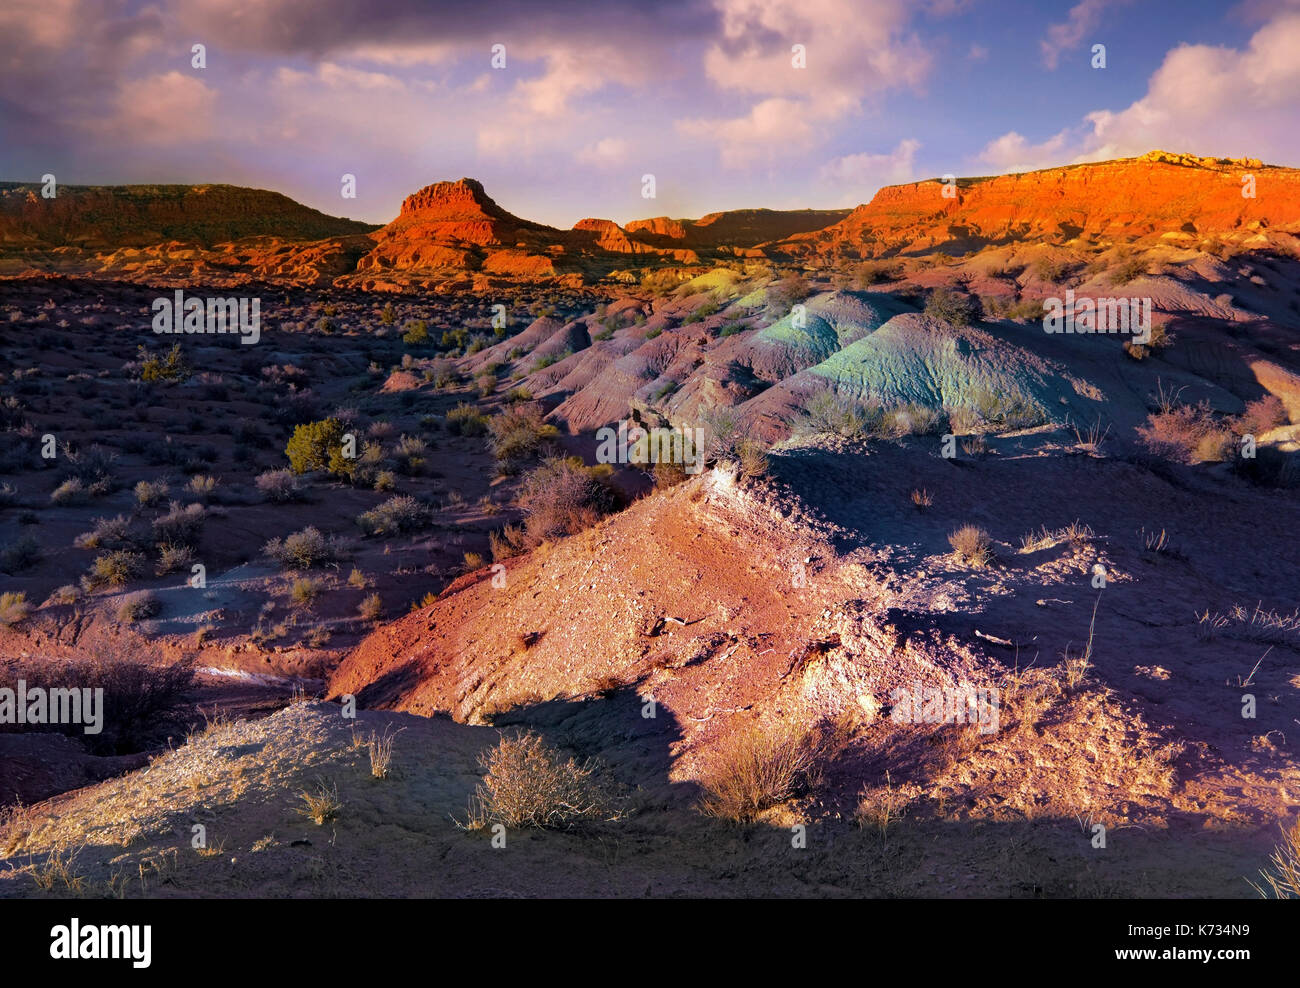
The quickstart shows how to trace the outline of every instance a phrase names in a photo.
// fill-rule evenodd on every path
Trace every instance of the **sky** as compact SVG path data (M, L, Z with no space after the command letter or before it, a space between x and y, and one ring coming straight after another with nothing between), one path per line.
M63 184L226 183L272 189L327 213L382 223L395 217L405 196L435 181L477 177L500 206L529 219L569 228L581 218L692 217L731 208L847 208L869 200L880 186L944 175L987 175L1140 154L1155 148L1300 166L1300 0L1083 0L1077 3L1022 0L439 0L4 0L0 7L0 181L36 181L49 172ZM356 199L342 198L344 174L355 175ZM654 199L643 197L645 175L654 175ZM195 44L204 45L205 67L193 65ZM1105 67L1093 67L1098 45L1105 45Z

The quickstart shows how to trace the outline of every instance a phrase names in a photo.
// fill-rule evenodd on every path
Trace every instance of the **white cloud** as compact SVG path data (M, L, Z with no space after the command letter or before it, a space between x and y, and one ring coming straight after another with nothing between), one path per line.
M579 150L574 157L580 163L601 167L620 163L626 159L629 148L629 142L621 138L607 137L585 147Z
M921 146L919 140L905 139L898 144L893 151L881 154L862 153L835 158L823 165L819 173L821 179L838 186L859 190L865 188L874 189L884 185L904 183L915 179L915 155Z
M1106 8L1127 0L1083 0L1069 10L1066 22L1049 25L1046 38L1040 42L1044 64L1050 69L1057 69L1062 52L1078 48L1085 38L1099 27Z
M933 63L929 52L916 36L905 32L913 9L903 0L806 0L797 4L781 0L715 0L722 18L722 37L707 49L704 66L710 79L721 88L759 97L746 114L728 118L692 118L678 122L684 133L710 137L720 145L723 165L739 166L762 156L775 156L790 150L805 149L823 127L862 109L864 103L896 87L916 87L925 80ZM793 45L804 45L806 68L795 68L793 62Z
M1001 170L1016 170L1137 155L1156 149L1224 157L1255 157L1282 164L1300 162L1300 130L1296 126L1296 109L1300 99L1300 12L1292 7L1283 10L1256 31L1244 49L1206 45L1182 45L1170 51L1149 81L1146 95L1121 111L1097 110L1087 114L1079 126L1066 129L1036 145L1014 131L989 142L977 158Z

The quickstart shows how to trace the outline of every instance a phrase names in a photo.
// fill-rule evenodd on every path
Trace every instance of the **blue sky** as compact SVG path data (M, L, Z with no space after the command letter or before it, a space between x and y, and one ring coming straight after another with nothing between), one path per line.
M33 180L50 171L63 183L227 182L275 189L325 211L383 223L395 215L404 196L431 182L472 175L505 209L566 228L585 216L629 219L743 207L844 207L868 200L881 185L951 173L989 174L1142 153L1155 147L1300 165L1300 0L1028 2L1024 0L556 0L388 0L382 3L285 0L7 0L0 12L0 180ZM357 199L340 198L342 174L357 175ZM1090 66L1094 43L1106 44L1106 68ZM506 45L506 68L491 67L491 47ZM206 68L191 65L193 43L206 45ZM641 177L655 175L656 199L643 199ZM806 69L791 65L794 44L805 45Z

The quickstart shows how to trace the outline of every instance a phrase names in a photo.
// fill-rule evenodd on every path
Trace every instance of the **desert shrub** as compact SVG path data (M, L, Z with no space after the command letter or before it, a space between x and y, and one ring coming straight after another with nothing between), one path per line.
M90 570L82 579L83 588L89 592L106 587L121 587L138 575L143 567L143 558L140 554L126 550L113 550L96 557L91 566Z
M515 404L525 402L531 402L534 396L530 389L526 386L520 385L509 390L504 398L508 404Z
M558 433L555 427L544 422L543 412L539 406L531 404L514 404L488 421L489 440L488 444L502 469L515 470L522 462L539 454L547 440L555 437Z
M1294 823L1283 830L1283 836L1270 858L1268 866L1260 871L1263 883L1250 882L1262 897L1280 899L1300 899L1300 816Z
M164 354L159 355L150 351L143 344L138 348L135 366L135 376L140 380L146 382L177 382L186 380L191 375L191 368L186 360L181 345L177 342Z
M390 535L418 531L428 526L433 519L428 508L414 497L407 495L400 495L387 500L375 508L358 515L357 523L366 535Z
M11 575L21 572L34 566L39 563L43 555L39 541L29 534L25 534L0 548L0 570Z
M169 492L169 484L164 480L160 479L156 481L139 481L134 488L135 499L141 507L151 507L161 502Z
M293 472L300 475L310 471L343 468L342 445L345 430L341 422L334 417L316 422L300 424L296 428L285 450Z
M375 491L380 492L390 492L396 489L397 485L397 480L396 476L392 471L386 470L380 470L375 474L375 478L372 486Z
M150 591L141 591L127 596L120 604L117 611L117 617L120 622L130 623L151 618L160 613L162 608L161 601Z
M803 278L797 274L791 274L769 287L766 292L766 298L768 305L777 311L788 311L796 304L808 298L811 293L811 288Z
M1127 284L1139 277L1146 274L1148 270L1148 263L1139 257L1131 255L1120 255L1115 265L1110 271L1110 280L1113 285L1119 286Z
M814 734L788 721L765 725L753 721L722 737L699 781L705 792L700 808L709 815L738 822L750 822L766 809L805 793L819 782L820 745Z
M183 507L177 502L172 501L167 514L155 519L151 525L155 544L160 545L194 546L198 540L206 514L204 507L199 504L191 504Z
M97 754L125 754L163 742L169 733L175 733L181 717L190 710L184 700L194 684L194 668L187 663L159 666L148 665L115 655L91 660L66 662L50 659L27 659L0 669L0 688L16 688L17 680L24 680L29 688L56 689L103 689L103 730L97 735L84 734L82 723L21 726L22 731L43 731L73 735ZM0 724L0 731L20 728Z
M94 526L90 531L81 534L74 539L74 545L81 549L122 548L131 545L130 521L125 515L118 515L112 518L102 518L96 519Z
M971 393L972 408L986 424L1001 426L1011 430L1029 428L1043 424L1047 419L1046 413L1040 405L1030 398L1015 393L999 393L987 388L978 388Z
M485 774L472 800L468 826L475 828L497 823L513 828L539 828L568 829L583 821L616 819L620 812L612 788L602 780L601 766L593 760L579 762L565 755L531 730L506 735L493 747L480 756L480 765Z
M52 503L59 506L72 506L86 503L90 498L90 492L84 483L77 477L71 477L61 483L51 494L50 498Z
M290 601L296 606L303 607L309 607L319 596L324 589L321 582L309 577L302 577L292 581L289 590Z
M218 479L209 475L198 474L191 477L187 487L191 494L197 497L206 499L212 495L219 483Z
M255 487L269 501L277 503L286 503L302 499L303 491L297 478L293 471L288 469L280 469L261 473L255 479Z
M427 442L418 436L410 436L403 434L393 449L393 456L400 471L409 476L417 476L425 472L427 466L428 448Z
M1148 451L1181 463L1193 463L1206 460L1217 461L1225 459L1232 442L1231 433L1217 422L1207 401L1203 401L1197 405L1170 405L1149 415L1146 424L1138 426L1139 441Z
M852 284L859 289L864 289L878 283L896 279L900 273L900 267L896 262L873 261L865 261L854 268L852 274Z
M721 304L715 300L709 299L700 305L685 317L683 324L688 324L700 321L717 313L721 308Z
M767 445L754 437L744 437L735 445L735 452L738 475L744 479L755 479L766 475L770 466Z
M943 416L939 411L924 405L910 403L891 407L884 412L877 427L877 432L883 436L896 437L932 434L941 430L943 423Z
M983 568L993 559L992 543L988 533L982 528L972 525L965 525L950 534L948 540L959 560L973 566Z
M924 310L926 315L939 319L953 326L966 326L979 317L976 301L966 294L942 287L933 290L927 298Z
M0 594L0 625L7 627L15 625L28 617L31 609L27 601L25 592L5 592Z
M157 576L163 576L181 570L189 570L193 564L195 557L193 549L187 545L161 544L159 548L159 561L155 571Z
M488 432L489 417L481 413L472 405L462 402L446 413L447 430L457 435L474 436L484 435Z
M380 620L384 611L382 600L378 593L371 593L364 598L359 605L358 612L362 620L373 622Z
M1037 278L1054 285L1060 282L1066 271L1066 264L1060 259L1046 254L1038 257L1032 264L1031 269Z
M408 327L402 338L403 343L409 346L426 345L430 343L430 338L427 329L427 323L423 320L414 320Z
M336 540L328 538L314 526L308 526L300 531L286 536L283 540L276 538L267 542L264 548L265 554L287 569L309 569L321 567L340 561L343 557L343 552Z
M804 416L796 425L796 431L802 434L817 435L829 434L847 438L862 438L877 431L883 413L877 403L861 403L846 397L840 397L829 391L823 391L809 399L804 406Z
M498 562L518 555L526 549L526 539L523 527L518 525L507 525L500 531L489 532L489 542L493 560Z
M653 482L656 489L665 489L681 483L689 478L684 464L668 459L653 464L652 472Z
M609 481L607 468L584 466L579 458L549 458L533 470L523 479L519 502L525 514L524 526L527 544L534 547L545 541L568 536L592 526L603 516L620 508L621 497Z
M1239 435L1252 435L1258 437L1286 423L1288 418L1285 408L1280 398L1275 395L1269 394L1247 404L1242 414L1233 421L1234 431Z

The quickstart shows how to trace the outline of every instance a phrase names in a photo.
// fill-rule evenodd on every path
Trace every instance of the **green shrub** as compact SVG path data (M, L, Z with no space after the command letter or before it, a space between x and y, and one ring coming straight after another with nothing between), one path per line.
M402 495L389 499L378 506L358 516L357 523L366 535L386 535L399 534L421 530L429 525L432 520L431 512L425 505L409 495Z
M469 436L481 436L487 434L489 425L489 417L481 413L472 405L462 402L445 414L448 431L456 435Z
M316 470L338 470L350 474L349 461L342 456L342 447L345 428L338 419L331 418L319 421L297 425L285 451L292 470L299 475Z

